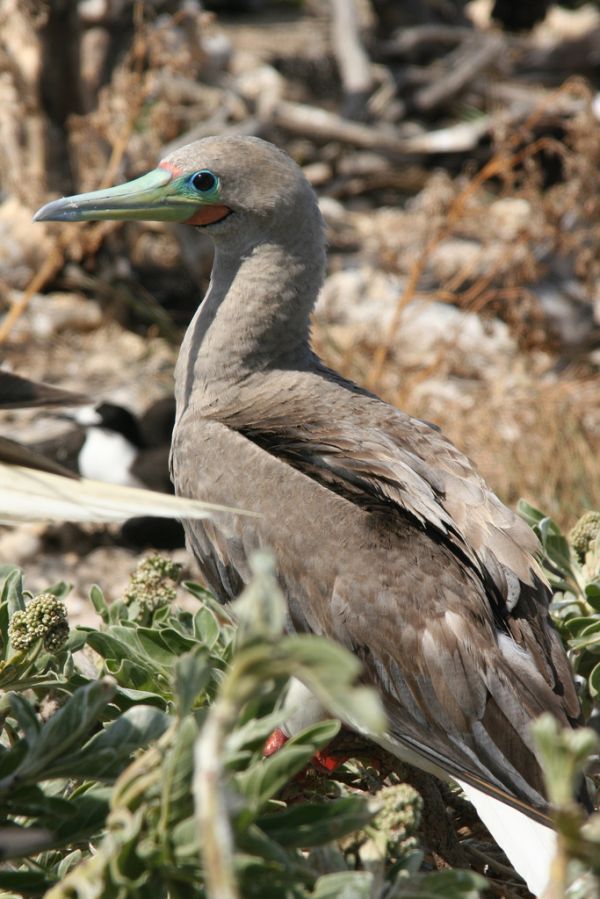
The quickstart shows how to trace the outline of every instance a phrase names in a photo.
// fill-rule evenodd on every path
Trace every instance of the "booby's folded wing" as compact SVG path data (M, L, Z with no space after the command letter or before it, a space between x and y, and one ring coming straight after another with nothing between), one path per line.
M527 527L490 491L472 464L434 428L398 412L367 395L333 383L333 396L325 396L324 411L305 388L304 399L290 392L279 409L272 399L238 404L236 412L222 411L219 417L261 449L359 507L384 516L391 535L396 527L413 534L405 560L417 578L412 588L407 574L392 577L385 598L372 598L377 586L369 573L367 596L359 583L336 582L336 608L345 625L333 635L362 655L371 677L384 688L397 736L427 755L445 760L440 766L457 777L462 773L477 787L486 779L491 790L510 783L509 793L534 805L528 785L536 784L538 810L544 803L540 775L529 732L530 721L547 709L566 724L578 721L580 710L569 663L548 615L549 593L533 554L538 543ZM324 412L336 407L335 421Z
M498 634L490 617L474 612L478 589L450 565L442 574L425 566L417 583L422 590L419 598L390 591L373 603L360 586L342 576L337 579L332 600L338 620L344 621L335 632L362 660L370 682L377 684L388 715L390 740L397 743L408 762L412 755L426 761L433 774L442 772L502 800L541 821L548 821L542 776L529 726L534 719L547 710L567 724L562 702L533 665L525 652L517 648L507 634ZM425 547L415 542L414 551L417 559Z
M490 490L473 463L446 438L437 427L397 410L365 391L324 368L318 373L306 373L286 390L286 375L278 372L278 391L265 389L245 403L243 389L235 409L219 411L216 416L231 427L246 433L295 465L366 508L382 503L414 517L424 528L436 530L492 582L510 609L518 600L520 584L532 585L543 577L535 555L541 550L533 531Z

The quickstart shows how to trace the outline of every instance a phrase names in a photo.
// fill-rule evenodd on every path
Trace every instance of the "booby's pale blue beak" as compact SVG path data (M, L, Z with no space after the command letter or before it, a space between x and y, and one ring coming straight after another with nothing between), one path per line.
M111 220L135 220L185 222L201 225L218 221L230 213L230 209L215 202L215 197L203 197L191 189L186 178L168 168L159 167L143 176L124 184L55 200L44 205L34 216L34 221L58 221L69 222Z

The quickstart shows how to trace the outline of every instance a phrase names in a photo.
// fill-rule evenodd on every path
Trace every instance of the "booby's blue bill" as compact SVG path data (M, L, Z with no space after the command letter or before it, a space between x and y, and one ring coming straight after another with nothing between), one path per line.
M132 181L116 186L62 198L48 203L35 213L34 221L61 221L68 222L110 220L170 221L200 225L212 224L226 217L232 210L219 203L219 180L209 171L186 173L165 162L152 171ZM197 184L209 186L200 189Z

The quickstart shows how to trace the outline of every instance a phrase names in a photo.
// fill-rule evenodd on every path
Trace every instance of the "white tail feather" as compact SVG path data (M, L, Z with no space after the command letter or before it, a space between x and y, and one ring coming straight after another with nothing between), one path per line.
M556 850L556 833L551 829L531 819L521 812L463 782L458 781L461 787L476 809L479 816L510 861L514 868L525 880L530 891L536 896L540 896L547 887L551 873L551 866Z

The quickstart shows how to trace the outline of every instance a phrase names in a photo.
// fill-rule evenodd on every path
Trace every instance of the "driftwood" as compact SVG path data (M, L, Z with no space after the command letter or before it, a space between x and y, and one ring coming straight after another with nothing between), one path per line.
M342 112L347 118L361 119L365 116L366 104L373 87L373 80L370 61L361 40L356 0L331 0L332 18L332 42L344 93Z
M488 36L475 38L471 36L443 60L443 67L450 70L444 72L443 77L438 77L432 83L418 91L413 98L414 106L421 111L429 111L447 103L463 90L481 71L496 63L505 48L504 42L500 37Z
M437 24L408 27L400 31L391 38L380 42L377 47L377 58L388 60L414 56L418 52L427 51L431 52L437 49L444 50L472 37L474 29L458 26Z
M396 136L393 132L388 132L359 123L349 121L335 114L316 107L286 101L282 101L275 106L272 117L273 123L284 130L323 142L335 140L394 157L403 157L407 155L421 153L425 154L463 152L474 149L481 137L491 128L491 118L485 115L473 122L463 123L405 138Z

